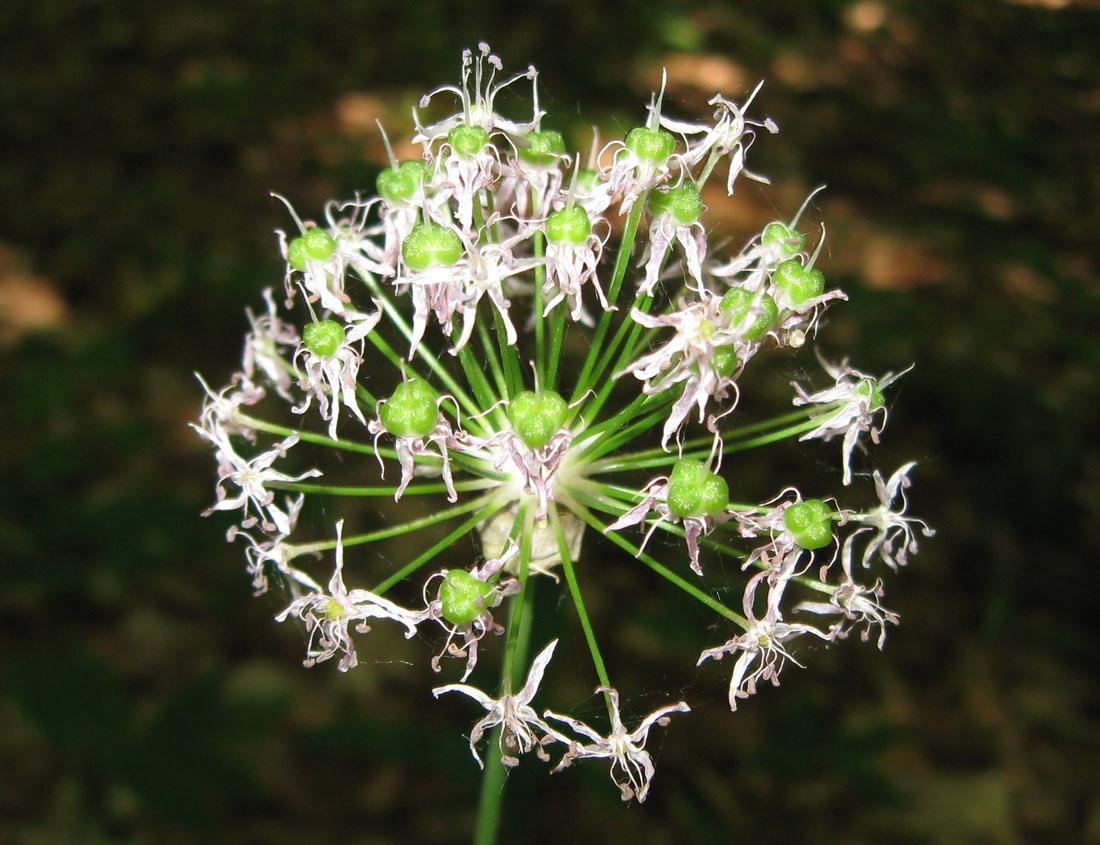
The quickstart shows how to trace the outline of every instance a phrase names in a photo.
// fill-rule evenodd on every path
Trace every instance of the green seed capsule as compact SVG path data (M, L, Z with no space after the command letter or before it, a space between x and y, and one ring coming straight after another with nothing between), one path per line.
M772 256L776 256L781 260L788 260L800 253L804 246L805 236L800 232L790 228L782 222L775 221L767 225L763 231L762 242L765 249Z
M877 382L873 379L866 378L860 380L855 387L855 393L864 399L869 410L874 411L884 406L885 400L884 394L878 387Z
M721 312L726 318L732 328L742 327L757 294L743 288L731 288L723 297L719 307ZM748 340L756 340L763 336L771 327L778 317L778 307L773 297L768 294L763 294L756 303L757 315L751 324L743 330L742 337Z
M546 445L562 427L568 412L568 405L558 393L553 391L544 391L537 393L530 391L524 391L513 397L508 409L508 417L515 432L526 445L532 449L539 449Z
M320 261L324 261L331 257L335 250L335 242L332 236L324 229L314 227L306 229L302 236L305 252L309 259Z
M474 621L485 609L485 603L493 588L491 584L478 580L464 570L451 570L446 575L440 589L440 598L443 617L454 626L463 625Z
M480 126L467 124L459 124L450 130L448 134L448 141L456 155L462 158L471 159L479 155L489 143L490 139L487 131Z
M391 396L379 409L379 417L387 432L399 437L426 437L435 429L439 416L437 392L424 380L417 378L412 378L399 384Z
M404 161L396 169L388 168L379 173L376 182L376 188L379 195L388 202L392 204L402 204L412 201L416 196L425 176L426 166L423 161Z
M520 159L529 164L541 167L554 165L566 152L564 140L560 132L552 130L531 131L523 137L530 146L518 148L518 154Z
M339 322L332 320L325 320L307 324L303 331L303 342L308 350L319 357L327 358L332 357L344 342L346 333L344 327Z
M655 191L651 194L649 201L650 208L654 215L671 214L680 225L689 225L697 221L703 212L703 205L699 191L695 184L688 179L684 179L681 183L665 192Z
M675 150L676 140L672 134L662 130L653 130L643 127L638 127L631 130L628 134L625 142L626 146L638 159L647 164L660 165L664 164Z
M568 243L575 245L583 244L588 238L592 230L592 226L588 215L582 207L575 205L570 209L563 209L552 213L547 217L546 226L546 236L551 243L560 244Z
M409 268L415 271L423 271L435 266L449 267L455 265L461 258L464 251L462 240L455 231L445 226L435 225L430 226L418 222L402 244L402 257Z
M825 279L823 272L815 268L806 268L797 259L790 259L780 264L776 270L773 279L776 286L787 294L793 305L797 306L824 293Z
M287 245L287 261L295 270L302 271L306 270L308 262L308 257L305 242L302 237L297 237L289 241Z
M670 476L667 500L668 508L674 515L682 518L712 516L725 510L729 502L728 484L724 478L712 472L700 461L692 459L682 459L676 463Z
M737 355L732 345L726 345L714 348L710 361L711 367L714 373L722 378L729 378L736 370L738 363Z
M784 525L799 546L811 551L823 548L833 542L832 521L834 511L821 499L809 499L790 505L784 512Z

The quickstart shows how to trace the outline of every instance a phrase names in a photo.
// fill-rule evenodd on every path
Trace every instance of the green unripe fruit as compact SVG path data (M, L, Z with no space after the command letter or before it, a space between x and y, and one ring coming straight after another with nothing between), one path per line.
M762 244L771 256L778 256L780 260L790 259L802 251L805 239L802 233L789 227L783 223L777 221L769 224L764 229L762 237Z
M379 417L387 432L399 437L427 437L435 428L438 421L438 394L425 380L417 378L412 378L399 384L388 400L379 407Z
M301 236L293 239L287 244L287 260L294 269L301 271L305 271L310 260L324 261L331 257L335 249L335 241L326 230L315 227L307 228Z
M729 378L736 370L738 363L737 355L732 345L726 345L714 348L710 361L711 367L714 373L722 378Z
M883 393L878 387L877 383L874 379L866 378L860 380L855 387L855 393L865 401L869 410L874 411L884 406L885 398Z
M296 270L301 271L305 271L307 267L308 257L306 253L304 238L298 237L289 241L287 245L287 262Z
M302 236L306 255L313 260L324 261L331 257L335 250L335 242L332 236L324 229L315 227L306 229Z
M726 318L733 329L742 326L757 295L745 288L732 288L723 296L719 307L721 312ZM773 297L768 294L763 294L756 303L757 315L751 324L742 331L742 338L749 340L756 340L763 336L771 327L778 317L778 307Z
M544 130L542 131L531 131L523 137L529 143L528 147L518 147L518 155L521 160L535 166L550 166L555 164L560 157L565 155L566 151L563 137L560 132L552 130Z
M546 445L562 427L568 412L568 405L558 393L553 391L544 391L537 393L530 391L524 391L513 397L508 409L508 417L515 432L526 445L532 449L539 449Z
M665 192L655 191L650 195L649 206L654 215L671 214L680 225L688 225L697 221L703 212L703 205L699 191L695 184L688 179L684 179L680 184Z
M423 271L435 266L449 267L457 263L463 255L464 245L457 232L445 226L417 223L402 244L402 256L407 266L414 271Z
M388 168L379 173L376 182L376 188L379 195L388 202L392 204L406 203L414 199L423 181L426 169L425 163L421 161L404 161L396 168Z
M776 270L773 279L777 287L785 292L793 304L797 306L807 301L823 294L825 286L825 278L823 273L815 268L806 268L797 259L790 259L780 264Z
M672 134L661 130L653 130L643 127L637 127L628 133L625 143L627 148L641 161L648 164L660 165L665 163L675 150L676 140Z
M588 214L582 207L575 205L570 209L563 209L552 213L547 217L546 226L546 236L551 243L580 245L586 241L591 233L592 227Z
M490 140L488 132L479 125L460 124L452 128L448 134L448 141L456 154L460 157L468 159L476 157L488 145Z
M672 514L682 518L692 517L696 518L714 515L725 510L729 502L728 484L725 479L709 470L701 461L690 459L682 459L675 464L669 480L667 504Z
M823 548L833 542L832 519L834 512L825 502L819 499L809 499L790 505L784 512L784 525L799 546L811 551Z
M327 358L332 357L344 342L346 334L344 327L339 322L332 320L325 320L307 324L303 331L303 342L308 350L319 357Z
M486 600L493 588L491 584L478 580L464 570L451 570L444 577L440 590L440 598L443 617L452 624L457 626L471 623L484 612Z

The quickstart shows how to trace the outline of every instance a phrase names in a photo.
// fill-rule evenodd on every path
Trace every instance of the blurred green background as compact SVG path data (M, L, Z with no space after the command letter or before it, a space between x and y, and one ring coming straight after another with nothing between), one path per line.
M753 147L750 167L773 178L768 191L743 181L733 202L708 195L718 227L738 242L776 214L789 214L816 183L829 183L816 212L830 227L825 269L852 297L832 312L818 339L824 349L874 373L918 363L902 383L876 463L886 470L918 458L911 508L940 532L889 586L888 604L903 615L883 654L857 640L821 653L731 715L725 702L727 667L697 674L690 662L719 635L696 609L655 597L621 573L592 585L611 653L641 709L683 689L697 711L657 736L658 778L644 807L622 805L599 763L554 776L527 762L509 780L503 842L1100 843L1100 638L1094 621L1100 544L1100 202L1100 9L1075 2L668 2L443 3L97 2L12 0L1 7L0 140L0 544L0 843L366 843L463 841L474 813L479 777L462 736L477 714L471 705L431 700L426 645L372 632L364 665L343 677L330 664L304 671L299 631L272 623L278 597L251 598L240 547L223 542L229 519L198 517L212 499L213 456L187 427L202 401L193 370L221 384L237 363L245 313L282 274L272 229L288 222L268 191L286 194L304 214L370 185L382 159L374 117L402 137L415 96L458 78L459 50L487 39L509 69L538 66L544 105L576 131L599 119L609 132L636 124L663 65L670 70L669 111L698 116L715 90L737 99L766 78L752 113L772 116L783 130ZM558 695L591 707L583 642L566 605ZM836 445L806 451L836 479Z

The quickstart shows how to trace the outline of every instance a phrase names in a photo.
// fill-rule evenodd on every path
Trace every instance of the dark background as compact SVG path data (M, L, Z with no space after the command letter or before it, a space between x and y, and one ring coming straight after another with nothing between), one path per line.
M477 715L472 703L431 700L426 645L373 632L365 664L345 677L330 664L304 671L299 632L272 622L279 598L251 599L240 547L222 541L229 519L197 516L212 499L213 457L188 428L202 399L193 370L221 384L236 365L247 306L282 273L271 230L288 222L268 191L286 193L304 213L371 185L382 156L373 121L379 115L399 139L418 94L458 78L459 50L485 38L512 71L538 65L545 104L577 138L596 120L610 133L636 124L662 64L670 68L669 110L691 117L717 89L737 99L766 78L753 114L773 116L783 131L755 145L749 166L773 177L768 192L743 181L733 202L708 194L714 225L739 241L823 180L830 186L817 205L830 230L824 269L851 294L820 333L822 348L874 373L918 363L901 384L877 463L886 471L916 457L912 508L940 532L890 585L889 604L904 616L882 654L858 641L821 653L731 715L725 702L728 666L695 674L697 649L719 641L703 615L612 575L591 585L598 621L639 707L658 706L683 686L697 712L653 736L659 771L646 805L621 805L599 762L553 776L528 762L509 780L503 841L942 843L1100 842L1096 568L1100 563L1100 350L1097 234L1100 230L1100 10L1074 2L639 2L515 4L191 2L38 2L0 6L0 420L0 572L0 843L367 843L464 840L475 810L479 777L461 735ZM592 708L583 642L566 605L556 698ZM809 452L835 474L836 444Z

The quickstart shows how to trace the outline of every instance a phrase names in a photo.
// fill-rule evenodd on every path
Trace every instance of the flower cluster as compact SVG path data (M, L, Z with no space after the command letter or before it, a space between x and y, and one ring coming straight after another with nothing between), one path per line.
M588 618L582 586L600 575L584 566L589 546L609 542L626 551L655 580L665 578L713 611L730 632L728 641L691 658L701 663L731 655L730 709L798 662L793 641L806 637L833 644L856 628L881 646L898 616L884 607L883 569L903 567L931 528L906 513L911 462L889 477L859 469L867 439L877 443L887 417L885 391L897 380L823 362L831 386L816 390L794 384L793 404L768 419L745 421L737 407L761 361L795 355L816 335L826 308L846 298L817 267L826 229L811 235L800 222L813 196L788 220L769 220L734 256L713 250L704 218L712 173L728 174L717 190L732 194L742 177L766 181L745 169L746 156L759 132L776 133L775 123L746 115L759 87L741 103L716 95L710 119L692 123L663 114L663 85L637 126L583 163L539 106L535 69L504 79L500 61L484 45L463 55L461 83L428 93L414 112L417 160L391 160L378 176L375 195L329 204L321 221L302 220L287 203L296 230L278 235L285 266L283 308L264 290L265 311L250 315L241 367L222 390L209 389L195 430L213 447L218 466L214 511L240 513L228 537L241 539L256 592L278 585L290 593L278 621L298 620L306 632L306 666L334 659L342 672L355 668L361 637L386 623L442 644L427 663L434 672L459 674L433 693L463 693L486 711L469 732L471 754L482 765L481 742L491 730L490 761L512 765L531 752L564 768L582 760L605 759L624 799L646 800L656 766L646 744L651 730L690 707L671 700L627 729L597 634L607 622ZM563 590L579 618L607 715L606 731L534 702L559 640L528 660L521 628L536 589ZM742 489L729 465L773 444L842 437L841 487L870 478L879 504L866 510L784 485L778 495ZM317 540L298 524L307 497L326 496L326 510L357 497L391 497L408 517L372 530L344 530L362 517L348 504L330 537ZM740 608L721 603L707 586L703 562L714 554L733 558L744 571ZM416 533L430 537L421 553L390 567L391 555L353 556L350 549ZM530 87L530 106L515 118L497 111L502 90ZM503 674L480 681L479 655L494 641L503 644ZM356 486L327 482L350 464L356 466ZM477 557L459 542L468 535L481 553ZM434 114L448 97L456 110ZM325 554L335 561L325 582Z

